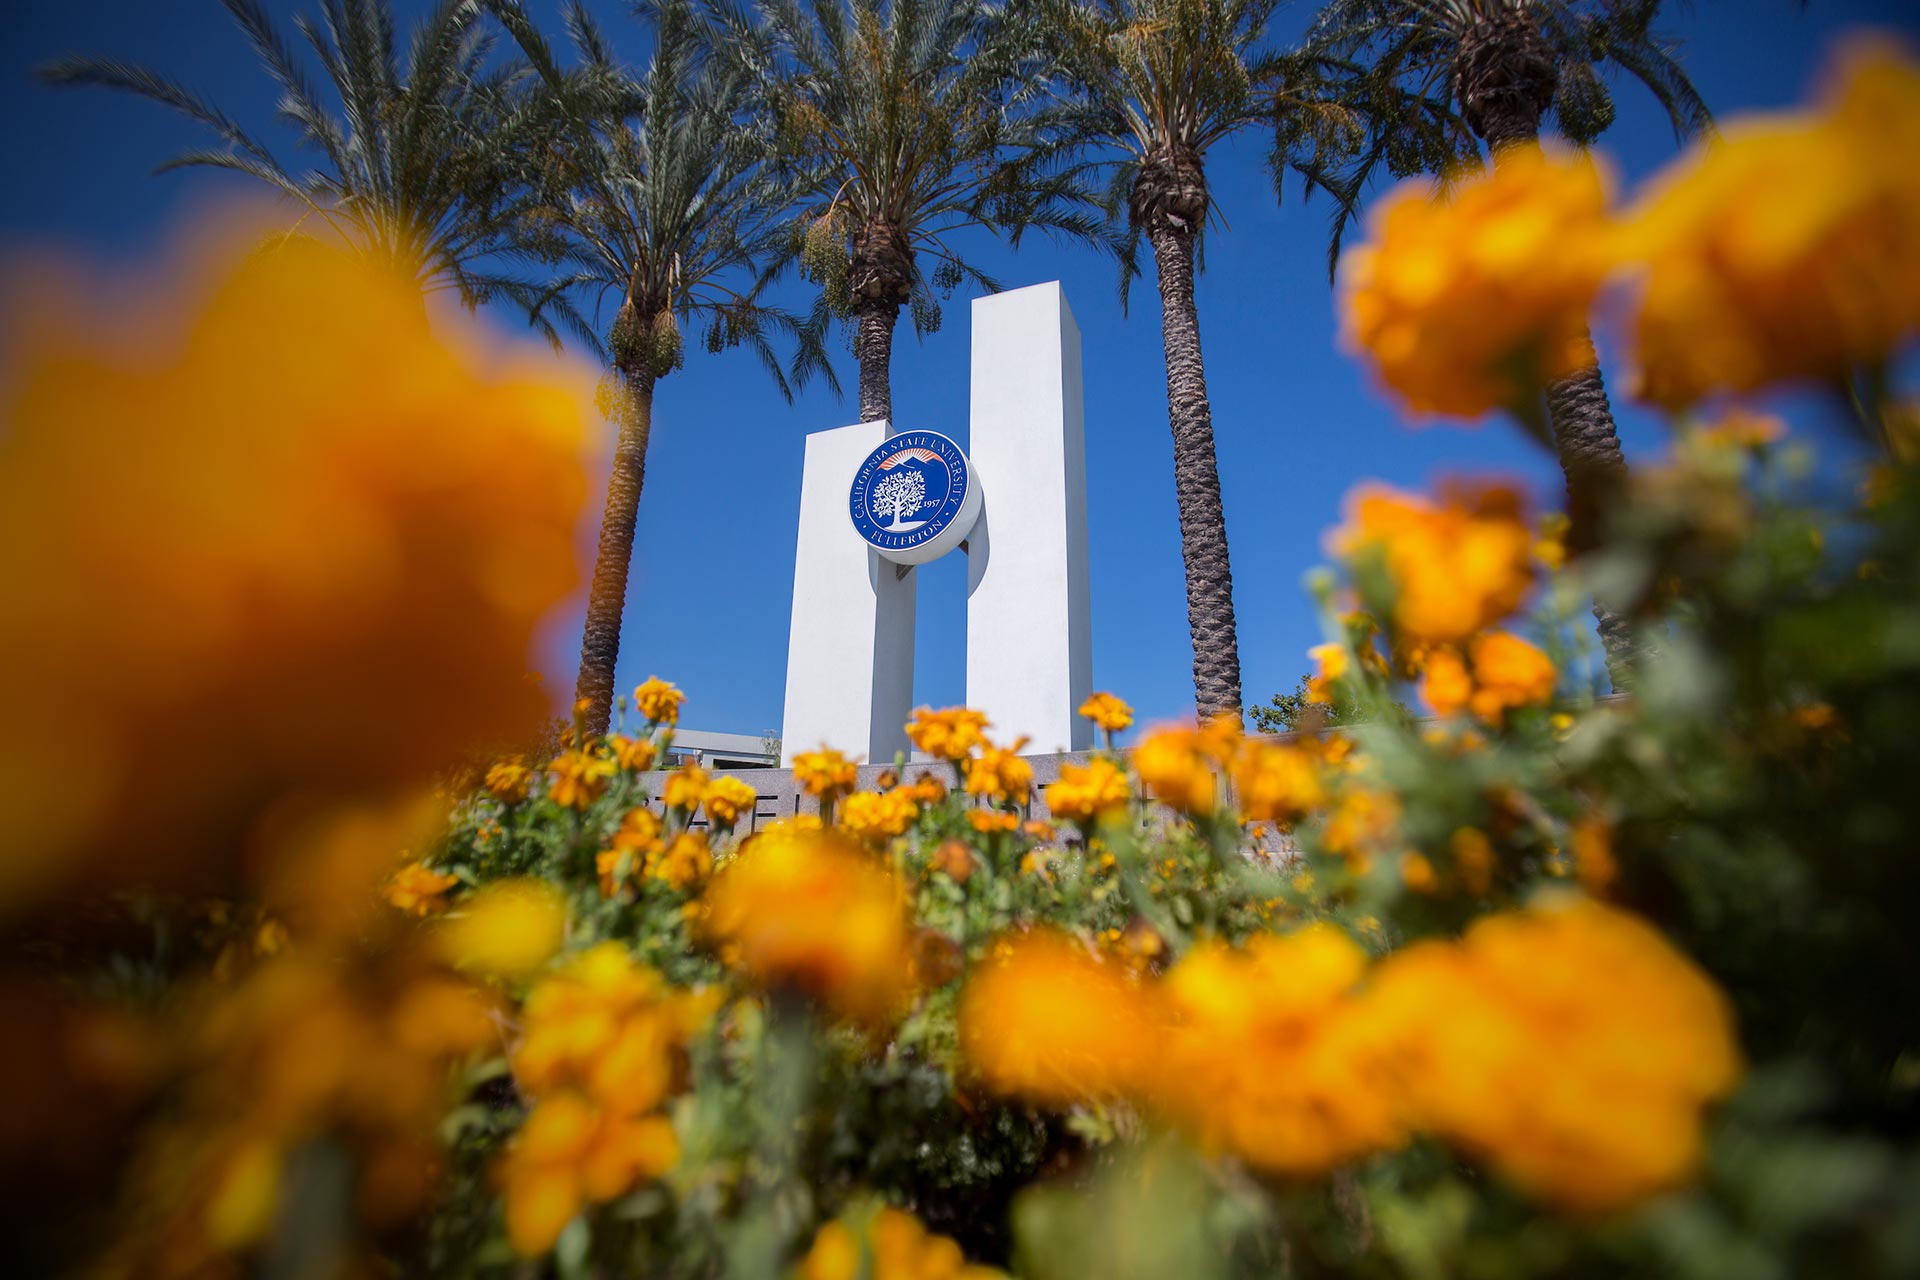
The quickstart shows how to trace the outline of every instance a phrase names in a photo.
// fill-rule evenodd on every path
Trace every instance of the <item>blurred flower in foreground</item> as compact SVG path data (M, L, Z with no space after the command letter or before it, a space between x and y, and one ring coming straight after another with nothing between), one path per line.
M1672 409L1715 393L1749 391L1787 379L1840 377L1855 366L1882 363L1920 328L1920 178L1910 158L1920 151L1920 63L1883 44L1856 45L1816 112L1735 120L1699 143L1653 182L1631 212L1620 236L1622 258L1643 268L1644 280L1633 318L1639 395Z
M1509 615L1520 606L1535 576L1532 555L1535 540L1520 492L1503 485L1456 483L1443 487L1439 502L1376 484L1363 485L1347 497L1347 522L1329 537L1332 551L1353 563L1356 578L1364 581L1367 570L1384 571L1392 608L1385 611L1403 636L1423 642L1458 643Z
M290 954L271 961L236 986L210 989L182 1010L177 1072L163 1119L145 1131L141 1150L131 1164L118 1237L105 1262L108 1274L217 1275L218 1258L262 1245L287 1204L302 1204L316 1216L348 1211L374 1228L394 1226L422 1210L437 1185L440 1161L437 1126L452 1101L450 1065L496 1040L491 1004L481 992L414 955L393 952L354 964ZM321 1191L314 1174L338 1166L322 1153L352 1154L350 1185ZM345 1205L331 1199L342 1190L351 1196Z
M1340 295L1343 345L1371 358L1382 380L1415 412L1475 416L1515 404L1548 382L1593 364L1594 356L1587 334L1588 310L1609 266L1605 253L1608 183L1590 156L1548 154L1536 148L1506 148L1494 167L1437 192L1429 182L1409 181L1383 201L1371 218L1369 241L1347 255Z
M1137 1091L1160 1051L1163 1028L1155 997L1117 964L1106 963L1071 935L1043 930L1002 940L968 978L959 1012L959 1040L970 1064L995 1089L1062 1106L1085 1100L1122 1096Z
M147 318L181 335L176 350L137 358L121 339L59 322L70 308L40 298L15 301L31 310L0 408L0 611L0 807L9 816L0 859L0 901L17 901L47 880L175 882L240 853L240 834L275 797L297 790L310 802L384 795L419 783L476 742L507 739L537 722L542 698L523 676L534 627L577 577L571 531L585 486L576 453L590 392L549 359L536 379L522 370L482 377L476 357L433 336L416 292L343 253L296 238L227 264L208 301L194 314Z
M1494 631L1474 637L1468 649L1470 661L1451 648L1437 649L1426 658L1421 695L1437 716L1451 716L1467 708L1483 721L1496 725L1510 709L1547 704L1554 692L1558 675L1549 657L1533 644L1508 632Z
M795 1272L796 1280L994 1280L1004 1274L991 1268L967 1264L959 1245L949 1237L930 1233L912 1214L892 1207L882 1207L866 1222L864 1232L857 1231L857 1220L837 1219L824 1224Z
M510 978L531 974L558 953L564 940L567 912L558 891L542 880L524 879L498 881L463 900L459 913L448 918L441 927L441 943L446 954L457 966L484 974Z
M682 1074L685 1045L707 1023L718 1003L717 993L671 991L654 971L634 963L622 945L608 942L587 951L530 991L525 1004L522 1035L511 1056L516 1083L536 1104L510 1146L502 1167L509 1239L517 1253L531 1257L550 1249L564 1227L586 1204L613 1200L643 1181L659 1177L679 1162L679 1144L671 1124L659 1111Z
M856 1021L880 1023L898 1011L908 993L911 941L905 890L891 871L833 834L770 828L752 839L710 884L704 896L706 930L727 963L765 985L798 989L823 1000L832 1010Z
M1368 965L1365 953L1337 927L1322 924L1282 937L1258 934L1239 950L1215 942L1195 948L1168 974L1164 984L1173 1031L1148 1097L1189 1131L1203 1149L1228 1149L1260 1168L1296 1175L1322 1172L1359 1156L1400 1145L1404 1137L1394 1093L1365 1004L1354 995Z
M1394 1043L1394 1059L1413 1122L1483 1156L1524 1189L1566 1208L1593 1212L1623 1207L1688 1179L1702 1157L1702 1109L1731 1090L1742 1069L1727 1002L1709 978L1639 918L1581 897L1482 919L1457 943L1421 943L1388 957L1377 969L1371 1001Z

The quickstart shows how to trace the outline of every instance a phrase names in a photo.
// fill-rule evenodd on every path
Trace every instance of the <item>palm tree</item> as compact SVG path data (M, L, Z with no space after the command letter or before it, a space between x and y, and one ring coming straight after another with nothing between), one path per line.
M1320 66L1332 69L1333 94L1373 108L1370 144L1344 178L1343 192L1355 197L1375 162L1388 155L1441 173L1462 153L1466 133L1486 142L1496 161L1504 147L1536 141L1549 111L1570 141L1587 146L1613 122L1615 108L1601 69L1617 68L1640 80L1660 102L1681 139L1710 125L1710 113L1668 45L1651 30L1663 0L1331 0L1314 24L1305 47ZM1568 490L1573 546L1584 550L1595 542L1599 518L1627 472L1597 357L1584 370L1551 383L1545 400ZM1618 688L1631 684L1637 647L1628 621L1597 601L1594 611L1612 680Z
M440 0L415 27L401 62L391 0L321 0L318 23L304 15L295 22L338 100L338 111L328 109L298 57L257 0L222 0L281 94L277 115L322 162L298 175L239 122L193 91L146 67L110 58L71 58L40 68L41 78L58 85L98 85L136 94L176 110L209 130L221 146L190 149L161 165L161 171L199 165L241 172L265 183L344 235L362 254L418 280L424 290L454 287L471 307L508 282L486 267L517 211L511 147L526 122L525 107L513 92L517 71L489 66L494 37L480 20L479 0Z
M1106 206L1115 219L1124 207L1127 227L1120 245L1123 303L1142 235L1152 247L1158 280L1197 707L1202 718L1242 712L1232 580L1195 296L1196 260L1213 208L1203 166L1209 148L1249 126L1282 119L1295 134L1284 161L1305 175L1309 188L1329 185L1320 152L1350 127L1333 100L1307 91L1297 61L1258 50L1279 0L1033 0L1033 14L1046 32L1067 90L1074 97L1079 138L1111 161L1112 179Z
M699 321L708 351L743 344L761 358L784 394L816 372L834 382L818 334L757 297L764 264L781 250L794 191L761 164L767 141L738 127L750 85L738 70L706 58L700 32L687 0L662 0L643 6L657 37L650 62L637 79L619 65L603 35L577 0L564 17L580 65L564 71L518 0L493 0L492 7L540 76L559 126L533 161L534 206L520 224L520 245L557 271L547 284L514 292L538 322L564 325L611 366L618 433L589 598L576 696L588 702L585 731L603 735L608 727L637 511L643 485L656 382L683 365L685 331ZM784 372L768 337L782 332L798 339L791 367ZM608 298L617 300L603 331L595 321Z
M1035 71L1030 38L1003 10L981 0L757 0L748 9L726 0L708 0L715 48L756 79L758 116L808 197L800 204L791 246L803 273L821 286L815 322L834 314L854 323L861 421L893 420L890 369L894 330L902 307L908 307L919 335L940 327L940 299L969 279L991 292L999 286L965 259L956 237L967 228L988 228L1013 240L1032 227L1094 241L1101 235L1095 200L1081 185L1060 109ZM938 262L930 278L920 267L923 256Z

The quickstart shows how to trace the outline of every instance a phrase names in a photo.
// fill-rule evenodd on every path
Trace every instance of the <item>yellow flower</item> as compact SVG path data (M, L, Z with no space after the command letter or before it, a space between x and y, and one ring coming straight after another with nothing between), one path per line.
M1466 707L1473 695L1472 677L1465 661L1456 650L1447 647L1434 650L1427 655L1421 683L1421 697L1436 716L1446 717L1456 715Z
M1110 733L1119 733L1133 724L1133 710L1127 703L1111 693L1098 692L1091 695L1078 709L1078 714L1091 720L1100 728Z
M664 805L670 810L677 809L691 813L699 807L707 792L710 775L696 763L687 763L669 775L664 783L662 796Z
M984 743L984 731L988 723L985 713L958 707L935 710L923 707L914 711L912 721L904 728L916 748L938 758L953 761L962 760Z
M1373 857L1388 852L1399 840L1400 803L1392 792L1365 785L1353 784L1343 788L1328 811L1320 831L1321 842L1328 851L1343 858L1355 874L1366 874Z
M1575 873L1581 885L1588 893L1597 897L1604 896L1617 877L1618 868L1612 850L1612 827L1603 817L1589 815L1575 824L1571 833L1570 841Z
M1308 652L1317 665L1314 674L1307 679L1305 698L1310 702L1323 705L1333 705L1336 700L1334 685L1346 677L1351 665L1346 647L1342 644L1328 643L1311 647Z
M968 977L958 1014L960 1045L970 1065L992 1089L1059 1106L1129 1094L1145 1079L1159 1051L1163 1021L1153 996L1118 965L1106 963L1077 939L1047 929L1000 939L989 958Z
M1438 878L1430 860L1420 853L1409 852L1402 855L1399 866L1403 885L1410 893L1431 894L1437 892L1439 885Z
M1311 755L1298 747L1248 739L1235 757L1231 771L1241 816L1249 821L1265 821L1287 826L1324 805L1326 798L1317 763Z
M1595 358L1586 334L1589 307L1610 266L1605 250L1609 181L1588 156L1517 147L1504 149L1496 166L1437 191L1430 181L1409 181L1384 199L1370 219L1369 241L1348 254L1339 295L1342 344L1369 358L1380 379L1416 413L1474 417L1516 404L1548 382L1591 366Z
M1401 1090L1415 1122L1481 1156L1523 1189L1567 1209L1600 1212L1626 1207L1690 1178L1700 1159L1702 1110L1734 1085L1742 1069L1727 1003L1710 979L1639 918L1576 896L1477 921L1458 944L1422 943L1388 957L1376 970L1370 1004L1393 1045Z
M1379 564L1394 590L1392 619L1397 630L1411 640L1455 645L1511 614L1522 602L1534 579L1533 538L1519 493L1499 484L1455 484L1443 488L1439 503L1377 485L1364 485L1348 497L1346 524L1331 536L1331 549L1358 565Z
M1482 720L1490 724L1499 722L1508 710L1528 706L1544 705L1551 700L1557 680L1557 673L1547 655L1534 645L1507 632L1495 631L1476 637L1471 646L1475 687L1471 700L1472 710Z
M1366 954L1340 930L1321 923L1284 937L1259 933L1237 950L1216 942L1198 944L1169 973L1163 985L1173 1029L1164 1042L1146 1093L1151 1104L1170 1115L1204 1149L1227 1150L1262 1168L1291 1176L1323 1172L1358 1157L1398 1146L1404 1140L1398 1099L1365 1003L1354 994L1366 969Z
M70 305L63 289L17 283L6 299L7 367L0 407L0 811L6 813L8 856L0 860L0 900L12 904L75 884L94 894L158 880L179 889L199 878L254 886L279 869L245 834L284 799L325 793L349 804L382 804L446 771L478 742L519 740L539 722L545 699L522 675L535 632L578 579L572 532L586 486L577 449L591 404L591 377L543 351L528 360L429 326L417 286L319 242L294 236L261 253L198 255L196 279L174 279L148 300L119 289ZM354 892L373 898L391 865L369 859ZM282 695L292 690L315 713L290 732Z
M644 737L632 737L616 734L608 737L607 744L618 767L629 772L646 772L652 768L656 759L657 751L652 739Z
M705 931L731 965L764 984L795 987L819 997L833 1010L858 1021L882 1022L896 1014L908 994L911 941L905 889L888 869L834 835L785 830L761 832L714 878L705 893Z
M1164 728L1152 732L1134 751L1131 762L1145 789L1161 802L1192 816L1210 815L1216 807L1218 791L1214 770L1222 755L1212 730Z
M1906 158L1920 150L1920 65L1883 44L1862 43L1846 57L1841 76L1812 113L1734 120L1695 146L1654 182L1634 206L1619 237L1621 258L1641 268L1644 280L1633 323L1638 394L1666 407L1683 407L1715 393L1750 391L1793 378L1827 379L1887 358L1920 327L1920 181Z
M960 1248L951 1238L930 1233L912 1214L892 1207L881 1208L866 1222L863 1239L845 1217L823 1224L795 1273L796 1280L1002 1280L1004 1274L990 1268L966 1264Z
M1019 814L990 808L973 808L968 811L968 821L975 831L982 834L1014 831L1020 827Z
M539 968L561 949L567 918L565 903L550 885L535 879L495 881L464 900L460 912L448 918L442 929L441 941L448 958L461 967L508 978L522 976Z
M1492 843L1484 833L1473 827L1462 827L1455 830L1449 838L1449 851L1467 889L1473 895L1484 895L1488 893L1497 864L1496 856Z
M675 686L655 676L651 676L634 690L634 704L650 724L677 725L679 709L685 700L685 694Z
M1054 817L1067 819L1089 828L1104 818L1124 813L1130 796L1126 774L1112 762L1103 758L1093 758L1085 767L1067 763L1061 766L1059 779L1045 789L1046 803Z
M1019 753L1029 740L1024 735L1007 748L996 747L983 741L979 755L965 764L966 790L969 794L1024 803L1029 793L1033 779L1033 768Z
M824 801L830 801L853 790L857 780L857 765L838 751L823 747L819 750L795 755L793 764L795 781L808 793Z
M732 828L742 813L750 812L757 798L753 787L738 778L720 777L714 779L705 789L704 802L708 818L720 828Z
M495 799L506 804L518 803L525 800L529 793L533 773L523 764L518 761L495 763L487 772L484 784L487 791Z
M634 1116L658 1108L667 1097L676 1075L676 1055L706 1023L717 1005L717 993L673 990L651 969L635 962L622 944L607 941L579 954L531 989L522 1012L520 1037L509 1056L518 1089L532 1098L573 1091L615 1116Z
M915 776L913 782L905 787L905 791L919 804L923 806L936 804L943 800L948 793L947 785L930 770L922 769Z
M675 837L671 845L650 851L644 864L647 877L663 882L676 891L683 891L705 880L712 870L713 862L705 835L696 831L684 831Z
M1716 421L1696 429L1693 437L1712 444L1732 448L1757 449L1772 445L1783 439L1786 433L1786 424L1778 417L1736 407L1728 410Z
M876 841L902 835L917 817L918 809L911 791L905 787L886 792L857 792L847 796L836 814L838 825L847 833L863 841Z
M1487 724L1498 724L1510 709L1545 704L1551 700L1557 681L1557 673L1546 653L1530 643L1507 632L1495 631L1474 637L1470 646L1471 666L1452 648L1435 649L1426 656L1421 695L1436 715L1450 716L1468 708Z
M575 1093L559 1093L538 1103L509 1147L501 1169L509 1244L523 1257L535 1257L551 1249L566 1226L585 1206L617 1199L641 1183L659 1178L679 1162L680 1148L671 1123L663 1116L620 1116L607 1113Z
M607 781L616 771L611 761L576 748L562 753L547 765L550 776L549 795L554 802L563 806L584 810L604 791Z
M423 862L417 861L397 870L389 881L384 892L385 899L396 908L417 916L426 916L446 909L446 892L460 882L457 877L436 872Z

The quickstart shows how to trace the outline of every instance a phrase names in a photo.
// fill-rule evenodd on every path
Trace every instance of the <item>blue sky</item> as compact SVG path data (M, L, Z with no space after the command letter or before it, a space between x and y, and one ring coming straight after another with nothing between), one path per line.
M1417 487L1447 473L1495 471L1524 478L1545 501L1560 496L1558 470L1501 426L1408 428L1336 345L1333 303L1324 268L1327 204L1276 203L1257 132L1212 153L1207 174L1225 226L1209 233L1198 296L1233 563L1245 695L1250 703L1295 685L1319 627L1302 585L1347 490L1367 477ZM659 388L619 668L623 689L657 672L689 692L686 724L749 734L779 725L803 434L854 421L856 405L815 386L788 405L748 354L694 352ZM101 91L51 91L29 80L33 65L71 51L135 57L194 87L269 138L284 140L270 120L275 93L216 0L10 0L0 66L0 113L11 125L0 145L0 253L11 260L55 250L111 265L139 263L244 180L200 171L150 176L155 164L201 135L157 106ZM976 261L1008 287L1061 279L1082 332L1085 367L1095 685L1127 696L1148 721L1191 714L1190 660L1156 296L1149 266L1123 315L1112 264L1089 251L1031 238L1016 255L983 236ZM1920 33L1920 10L1905 0L1697 0L1673 5L1665 28L1682 41L1694 80L1719 115L1798 102L1838 34L1865 25ZM965 437L969 346L968 297L956 294L940 332L918 343L903 320L893 359L893 394L898 422ZM964 558L956 554L920 570L916 701L942 706L964 700ZM1671 158L1675 142L1649 96L1630 83L1618 85L1619 120L1601 145L1629 181ZM558 688L570 690L580 619L570 613L535 659ZM1660 448L1660 424L1615 399L1630 456ZM621 2L595 2L628 57L643 59L647 40ZM1282 36L1302 27L1315 6L1304 0L1280 15ZM532 5L556 32L557 0ZM283 0L268 7L288 18L309 4ZM854 361L842 348L841 380L854 387ZM804 304L803 286L788 284L789 302Z

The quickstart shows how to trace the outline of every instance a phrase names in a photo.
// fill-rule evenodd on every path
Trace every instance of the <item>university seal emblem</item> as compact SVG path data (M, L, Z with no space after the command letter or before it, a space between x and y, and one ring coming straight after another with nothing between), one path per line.
M850 492L850 514L855 531L883 557L900 564L920 564L939 558L966 538L980 515L982 490L964 452L950 438L932 431L910 431L891 437L866 457L854 477Z

